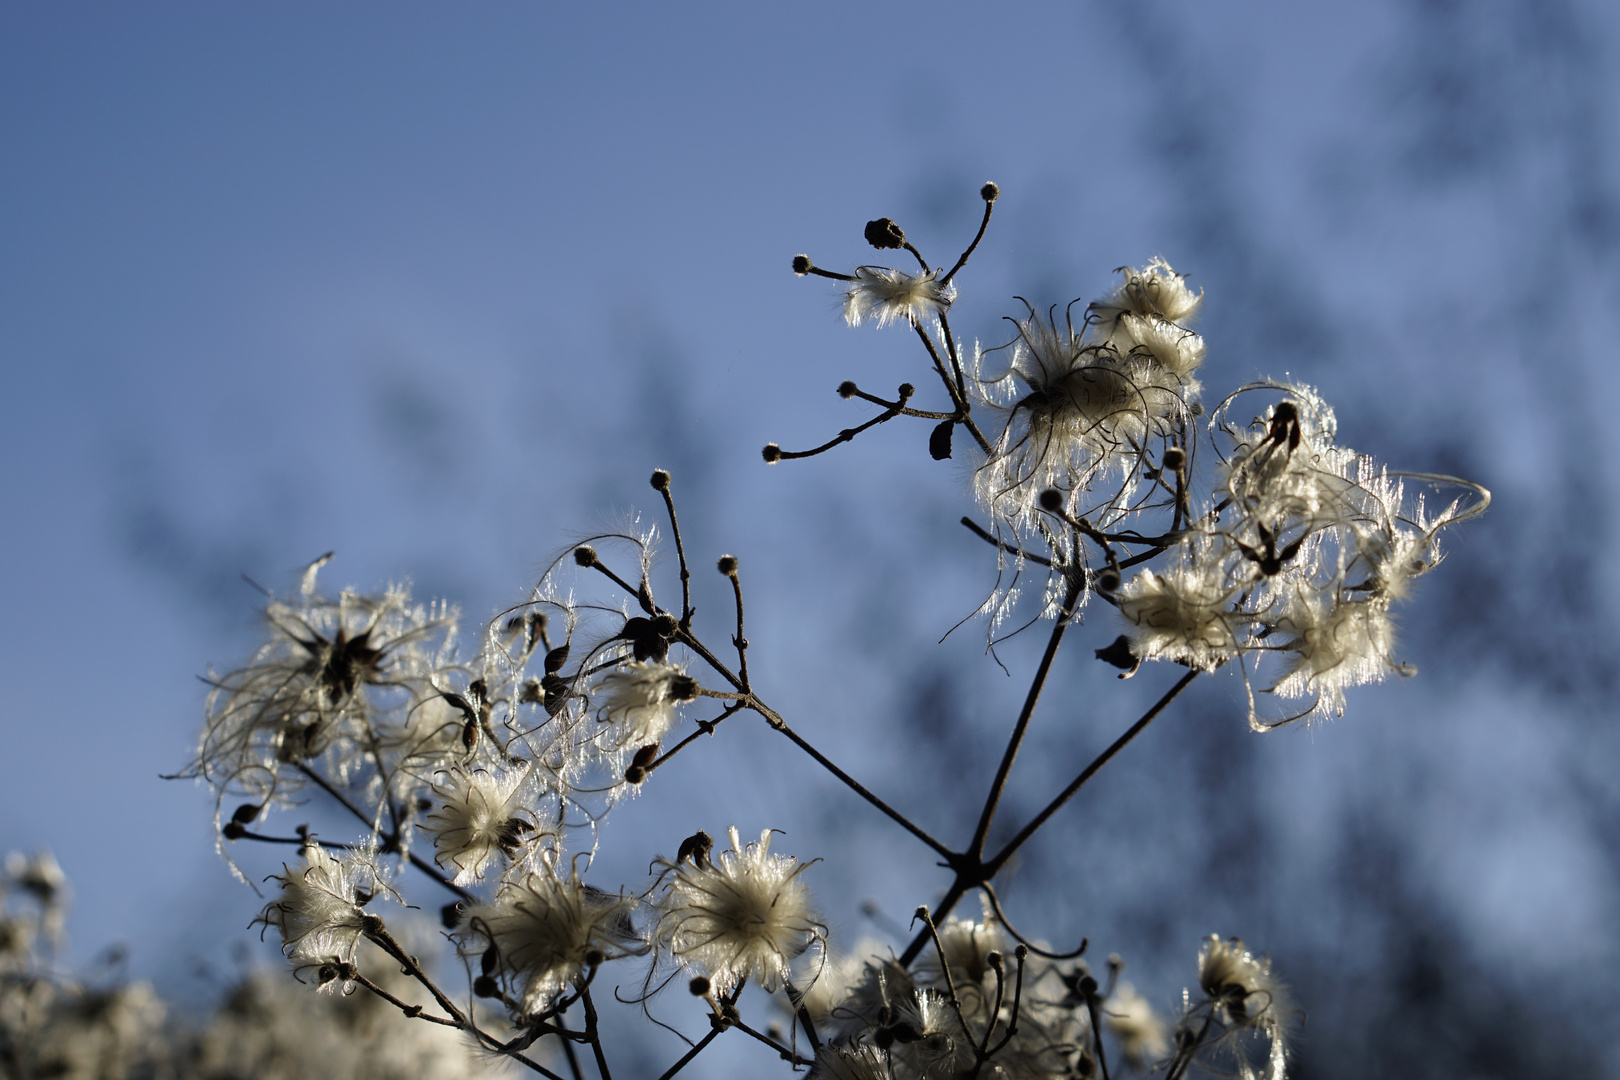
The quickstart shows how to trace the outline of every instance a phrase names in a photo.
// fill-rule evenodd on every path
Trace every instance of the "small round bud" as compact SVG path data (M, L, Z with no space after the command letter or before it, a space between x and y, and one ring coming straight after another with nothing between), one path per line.
M1015 950L1015 957L1021 961L1027 958L1029 951L1027 945L1020 943Z
M762 457L767 464L776 464L781 458L781 450L778 444L770 443L765 446L762 451Z
M232 815L231 821L245 825L251 823L263 809L260 805L248 803L238 807Z
M495 979L488 975L481 975L474 980L472 988L475 995L482 998L495 998L500 996L499 988Z
M846 399L852 398L856 393L858 388L855 382L846 380L840 384L837 390L840 397Z
M242 823L234 819L226 822L222 827L221 832L225 840L235 841L246 835L247 831Z
M652 621L652 628L661 636L667 638L673 638L679 629L679 623L672 615L666 612L655 617Z
M1125 962L1119 953L1111 953L1107 959L1107 966L1110 972L1116 976L1125 969Z
M990 968L996 971L1001 971L1004 966L1004 956L998 951L993 950L986 955L986 962Z
M868 222L864 231L864 237L875 249L899 249L904 245L906 238L902 229L890 218L885 217Z
M711 992L711 984L709 979L703 976L694 976L689 983L689 990L692 995L696 997L705 997Z
M589 545L580 545L574 549L573 555L575 561L579 566L588 568L597 564L597 555L593 547Z
M1110 569L1106 569L1097 575L1096 586L1100 591L1111 593L1117 590L1120 584L1120 577L1117 571Z
M599 966L605 961L605 955L601 950L594 948L587 950L584 956L584 961L588 966L595 967Z
M364 913L359 921L362 933L369 937L374 936L382 932L384 928L383 920L374 914Z
M638 786L645 781L647 774L645 769L641 766L632 764L631 766L627 767L624 773L624 779L627 783Z
M987 181L980 189L980 196L987 203L993 203L999 197L1000 191L999 186L994 182Z
M803 276L809 273L813 268L813 264L808 256L804 254L795 255L792 262L792 268L794 273L799 276Z
M695 700L699 695L699 685L697 681L688 675L681 674L671 677L669 692L671 698L677 701L688 701Z
M658 469L653 472L650 479L650 484L653 489L660 492L667 491L670 486L671 476L666 470Z
M1056 512L1061 509L1064 499L1061 492L1053 488L1048 488L1039 495L1039 505L1048 512Z
M717 563L717 568L720 573L729 577L735 575L738 571L738 561L735 556L727 554L721 557Z
M908 399L916 393L916 389L914 385L909 383L902 383L898 388L898 395L903 399Z
M1095 978L1087 974L1079 980L1078 986L1079 992L1088 997L1094 996L1098 988L1098 984Z
M459 926L463 915L463 910L460 902L453 902L442 906L441 911L441 924L448 930L454 930Z
M1185 466L1187 458L1185 451L1181 447L1173 446L1166 449L1161 457L1164 468L1178 472Z
M1204 412L1204 407L1202 402L1193 402L1189 407L1189 412L1191 416L1196 417L1202 416Z

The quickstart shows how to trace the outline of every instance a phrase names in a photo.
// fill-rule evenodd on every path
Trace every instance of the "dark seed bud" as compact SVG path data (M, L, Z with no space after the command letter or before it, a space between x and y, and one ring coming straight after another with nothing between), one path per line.
M551 650L546 654L543 664L545 674L550 675L561 669L568 661L570 646L566 643Z
M781 450L778 444L770 443L765 446L762 451L762 455L765 462L769 464L776 464L781 458Z
M1117 571L1106 569L1097 576L1096 585L1100 591L1111 593L1117 590L1120 584L1120 577Z
M898 388L898 396L903 399L908 399L916 393L916 389L913 384L907 383L902 383Z
M668 490L671 478L669 473L664 470L660 469L653 472L650 479L650 485L654 490L662 492Z
M480 960L481 975L490 975L495 971L499 961L499 949L492 943L482 954Z
M638 786L645 781L647 774L645 768L639 765L632 764L624 771L624 779L627 783Z
M1000 193L999 186L993 182L987 182L980 188L980 197L987 203L993 203L998 198Z
M473 991L476 996L484 998L495 998L500 996L500 991L495 979L488 975L482 975L474 980Z
M244 804L236 809L233 814L231 820L244 825L251 823L262 810L261 806L254 804Z
M986 962L990 968L997 971L1001 971L1004 966L1004 959L1002 955L999 951L992 951L986 955Z
M689 676L682 674L671 677L669 694L672 699L678 701L690 701L696 699L699 695L699 685L696 680Z
M463 913L461 905L456 901L442 906L441 911L441 924L448 930L455 930L460 924Z
M881 1050L888 1050L893 1044L895 1039L891 1029L884 1027L878 1029L874 1034L874 1045Z
M582 567L593 567L597 562L597 554L590 545L580 545L573 552L575 562Z
M672 639L678 631L679 623L672 615L666 612L655 617L651 622L653 630L661 636L667 639Z
M1174 471L1180 471L1186 463L1186 452L1180 447L1172 446L1165 450L1162 457L1162 461L1164 468Z
M738 571L738 561L735 556L729 555L724 555L718 561L717 568L720 573L729 577L735 575Z
M864 232L865 239L876 249L899 249L904 245L906 237L903 231L892 218L884 217L867 223Z
M696 976L691 979L689 983L689 990L692 995L698 997L703 997L709 995L711 988L711 984L708 978L701 976Z
M796 275L803 276L809 273L813 268L813 263L807 255L803 254L795 255L792 262L793 271Z
M595 948L591 948L586 951L583 958L585 963L589 966L594 967L598 966L604 962L605 956L603 952Z
M1060 510L1063 504L1064 498L1062 493L1056 489L1048 488L1041 493L1039 497L1040 507L1049 512L1056 512Z
M1095 650L1095 654L1098 659L1119 669L1128 671L1136 668L1139 662L1130 647L1130 642L1128 636L1120 635L1108 646Z
M656 759L661 745L656 742L640 747L635 753L632 760L632 766L638 766L644 768L652 763Z
M1078 988L1081 994L1088 998L1094 996L1098 988L1098 984L1095 978L1087 974L1079 980Z
M338 966L331 964L327 964L320 967L317 974L318 984L323 987L330 984L338 978Z
M225 823L222 827L221 832L223 837L227 840L234 841L239 839L246 835L247 831L244 825L240 822L233 819Z
M955 424L955 420L945 420L938 424L930 433L929 448L931 458L936 461L947 460L952 456L952 436Z
M1028 947L1021 943L1015 948L1015 957L1021 961L1027 958L1029 951Z
M384 928L383 920L374 914L366 913L360 919L361 932L368 936L374 936L382 932Z
M677 863L689 858L697 865L702 865L708 862L714 839L705 831L700 830L682 842L678 850Z
M837 390L838 394L846 400L855 396L858 388L855 382L846 380L840 384Z

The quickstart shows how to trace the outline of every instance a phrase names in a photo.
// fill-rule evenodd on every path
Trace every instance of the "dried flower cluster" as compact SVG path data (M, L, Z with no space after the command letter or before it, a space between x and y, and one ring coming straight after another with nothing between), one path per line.
M722 649L695 623L694 582L668 473L652 474L680 573L654 573L656 529L638 524L575 544L464 650L453 609L413 602L405 588L324 596L312 564L295 597L268 603L266 642L244 667L212 677L204 733L188 770L217 791L221 841L297 845L300 861L270 876L280 890L260 911L300 978L347 998L364 994L549 1076L611 1075L597 1010L603 969L632 973L633 1003L684 1020L660 992L674 982L690 989L699 1025L668 1078L724 1032L737 1032L814 1077L841 1079L1104 1077L1113 1069L1282 1078L1294 1010L1266 960L1234 940L1207 939L1177 1018L1166 1018L1109 963L1100 981L1080 955L1041 948L1007 922L996 895L998 874L1103 766L1201 674L1229 667L1247 686L1254 728L1343 712L1347 688L1410 670L1397 657L1391 610L1440 559L1439 534L1485 508L1484 489L1451 477L1393 472L1335 443L1334 412L1306 385L1251 383L1205 408L1199 378L1207 343L1191 328L1205 298L1161 258L1124 271L1116 290L1096 301L1014 316L1010 340L986 350L958 339L949 324L957 277L985 235L1000 190L985 184L980 230L950 269L931 265L892 218L869 222L865 241L916 260L915 270L866 265L835 273L797 256L793 271L836 281L848 324L900 328L919 339L944 400L918 409L911 383L887 399L845 381L838 392L882 411L809 451L764 448L770 464L821 454L900 417L927 420L931 457L949 459L970 439L979 534L1008 578L984 606L992 642L1019 604L1019 582L1041 573L1044 592L1025 628L1047 617L1050 640L971 837L947 844L867 789L774 708L751 679L739 560L717 560L735 608ZM747 844L734 826L723 850L700 829L633 883L588 883L610 811L732 716L751 714L938 858L952 876L938 903L919 908L909 942L836 949L810 895L814 861L783 854L770 828ZM1083 606L1093 600L1112 607L1114 641L1094 653L1131 676L1158 659L1184 670L1130 730L1015 831L992 828L1052 661ZM466 979L435 977L396 936L377 908L425 880L438 891ZM317 842L306 824L280 836L260 824L314 798L326 799L356 825L350 843ZM758 1018L748 988L776 996L788 1025ZM954 913L974 893L984 902L977 920ZM425 1004L400 997L399 978L427 993Z

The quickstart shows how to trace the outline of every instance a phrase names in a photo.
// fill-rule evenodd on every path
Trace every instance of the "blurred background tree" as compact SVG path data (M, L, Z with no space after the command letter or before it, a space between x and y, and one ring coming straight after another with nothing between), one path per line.
M1340 411L1342 442L1390 461L1472 477L1495 491L1492 513L1457 538L1403 630L1419 679L1354 692L1348 717L1310 731L1249 735L1235 683L1209 679L1030 848L1004 893L1016 923L1127 952L1133 981L1162 1008L1178 994L1201 935L1237 933L1272 955L1309 1009L1298 1076L1597 1076L1616 1072L1612 987L1620 807L1612 697L1616 580L1605 439L1620 285L1615 168L1618 16L1599 2L1409 0L1329 10L1278 4L824 6L795 14L739 5L686 14L488 6L469 13L360 5L295 13L185 5L0 10L0 300L9 694L0 848L54 848L78 895L69 963L126 941L130 969L183 1007L211 1006L257 903L214 860L204 792L157 782L190 748L204 690L193 675L247 651L258 595L238 575L282 586L306 560L335 547L331 585L406 577L478 618L510 602L569 537L650 503L643 483L654 465L675 473L697 561L732 550L748 565L755 679L815 714L827 740L863 742L872 780L947 831L974 807L922 778L994 746L1024 684L1000 676L973 632L933 645L992 585L979 543L954 524L966 505L964 467L918 467L924 431L893 427L785 475L759 464L760 444L809 445L850 422L838 381L891 385L915 376L915 356L887 334L848 331L786 264L806 247L831 266L866 259L858 223L891 214L931 250L953 247L987 176L1006 192L953 324L997 344L1017 293L1043 304L1104 293L1111 267L1161 253L1206 290L1207 385L1286 375L1318 385ZM783 827L797 852L873 849L885 857L829 864L815 885L838 940L878 931L859 901L903 917L939 872L824 777L785 759L758 726L727 732L706 761L619 811L600 873L627 882L692 829ZM1050 718L1033 744L1025 814L1139 710L1149 692L1074 659L1050 689L1085 721Z

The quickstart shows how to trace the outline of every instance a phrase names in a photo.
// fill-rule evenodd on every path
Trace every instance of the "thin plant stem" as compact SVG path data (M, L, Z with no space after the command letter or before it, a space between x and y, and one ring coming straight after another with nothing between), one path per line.
M658 1080L669 1080L676 1075L723 1032L725 1028L716 1025L668 1070L660 1076Z
M1201 673L1195 669L1188 672L1128 729L1084 769L1075 779L992 858L983 865L991 876L1002 868L1017 850L1045 824L1048 819L1060 809L1105 765L1143 730Z
M1014 762L1020 749L1034 711L1084 586L1084 576L1079 573L1072 575L1054 627L997 771L968 851L969 858L977 862L982 857L986 840Z
M668 473L664 473L665 480L660 490L671 525L671 529L677 552L682 592L682 613L680 621L682 626L689 626L693 615L690 592L690 583L691 575L685 553L671 488L673 483Z
M586 1034L593 1053L601 1080L611 1080L611 1072L607 1063L598 1028L598 1016L587 984L581 991L581 1000L585 1011L586 1027Z

